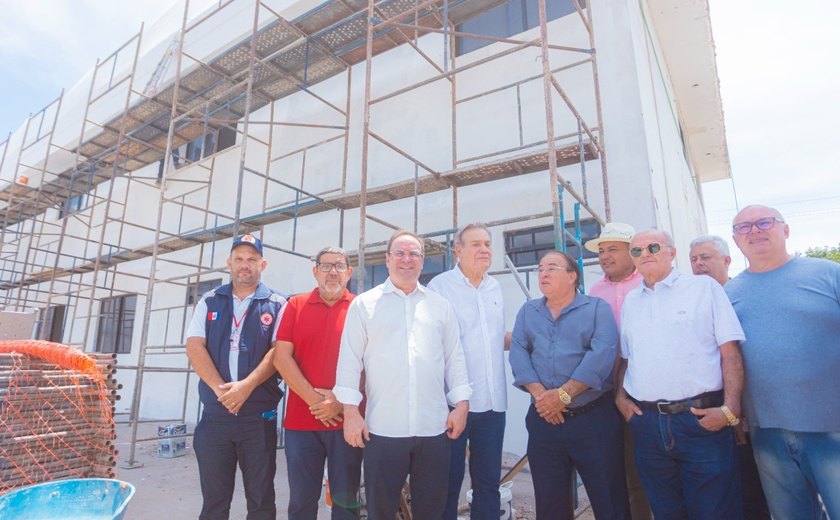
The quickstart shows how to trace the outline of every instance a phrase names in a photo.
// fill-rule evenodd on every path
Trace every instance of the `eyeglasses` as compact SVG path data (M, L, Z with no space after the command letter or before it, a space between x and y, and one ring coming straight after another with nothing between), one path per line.
M631 247L629 250L631 257L636 258L641 257L644 250L647 250L650 254L654 255L660 252L663 246L658 243L651 243L644 247Z
M537 273L541 274L546 272L550 274L554 274L558 272L565 271L573 271L569 268L560 267L556 266L549 266L547 267L541 267L537 268Z
M389 252L391 256L398 259L402 259L407 257L413 261L415 261L423 258L423 253L419 251L415 250L409 251L397 250L393 250Z
M768 230L775 226L776 223L784 223L784 221L774 217L765 217L753 221L743 222L735 224L732 227L734 233L742 235L745 235L751 232L752 228L755 227L759 230L764 231Z
M318 263L317 267L320 272L329 273L333 268L339 273L346 272L348 268L348 265L344 263L328 263Z

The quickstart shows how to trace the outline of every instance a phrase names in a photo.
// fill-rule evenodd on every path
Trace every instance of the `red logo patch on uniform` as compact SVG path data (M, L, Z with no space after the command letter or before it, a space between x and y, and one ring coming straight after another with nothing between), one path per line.
M262 314L260 319L263 325L268 326L272 323L274 318L273 317L270 313L266 312L266 313Z

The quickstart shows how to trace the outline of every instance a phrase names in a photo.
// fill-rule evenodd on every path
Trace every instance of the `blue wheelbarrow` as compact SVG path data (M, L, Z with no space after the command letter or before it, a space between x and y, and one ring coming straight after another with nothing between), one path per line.
M113 479L90 478L53 481L21 488L0 497L0 518L34 520L117 520L122 519L127 506L135 491L135 487L128 483Z

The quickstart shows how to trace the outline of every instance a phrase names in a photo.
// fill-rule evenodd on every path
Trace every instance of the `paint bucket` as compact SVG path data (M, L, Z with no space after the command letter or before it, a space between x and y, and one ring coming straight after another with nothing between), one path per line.
M500 495L500 503L499 520L510 520L513 516L514 511L511 504L512 500L512 489L511 491L512 482L508 482L499 487ZM466 497L468 504L472 505L473 490L471 489L466 492Z
M326 476L323 480L325 489L324 498L324 506L327 512L331 512L332 510L333 502L330 489L329 480Z

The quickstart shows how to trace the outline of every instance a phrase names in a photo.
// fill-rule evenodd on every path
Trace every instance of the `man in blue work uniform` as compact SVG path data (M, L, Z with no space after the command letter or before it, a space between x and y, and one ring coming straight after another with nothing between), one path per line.
M229 519L237 462L242 472L249 520L276 519L274 480L276 465L277 424L276 410L283 393L278 387L279 380L272 363L273 351L272 344L286 299L260 282L260 274L266 267L261 240L247 233L234 239L227 263L232 281L208 292L197 305L187 333L186 353L199 379L199 394L204 410L194 434L194 446L198 463L203 502L200 520Z

